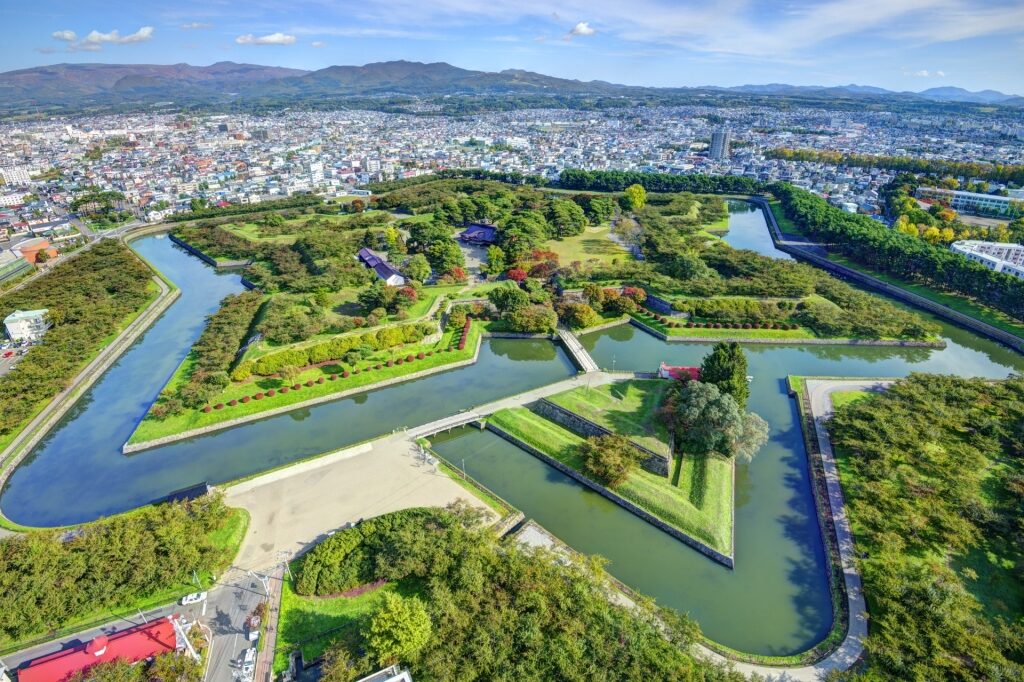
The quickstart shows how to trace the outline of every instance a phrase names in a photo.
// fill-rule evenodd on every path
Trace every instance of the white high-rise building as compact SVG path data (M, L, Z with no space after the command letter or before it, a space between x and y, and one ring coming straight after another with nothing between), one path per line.
M710 158L715 159L724 159L728 158L730 154L731 132L726 129L721 129L713 132L711 140L710 151Z

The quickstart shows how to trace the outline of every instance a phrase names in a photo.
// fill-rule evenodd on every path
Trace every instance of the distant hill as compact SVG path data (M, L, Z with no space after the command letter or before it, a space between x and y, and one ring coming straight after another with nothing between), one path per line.
M123 106L157 101L209 105L254 101L262 102L293 98L296 104L321 98L402 95L422 96L502 94L627 97L647 99L704 93L732 93L736 95L857 99L868 98L1021 106L1022 98L993 91L971 92L958 88L933 88L920 93L898 93L871 86L796 86L785 84L747 85L727 88L710 86L702 88L656 88L620 85L601 81L578 81L514 69L497 72L467 70L445 63L423 63L400 60L355 66L332 66L314 71L220 61L208 66L166 65L62 64L0 73L0 109L11 110Z

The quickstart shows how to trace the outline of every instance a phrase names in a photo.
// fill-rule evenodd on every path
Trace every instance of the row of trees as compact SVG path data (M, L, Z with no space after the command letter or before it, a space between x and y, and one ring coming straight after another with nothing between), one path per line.
M342 638L332 645L322 672L325 682L353 680L397 659L408 666L415 680L513 679L631 679L739 681L743 675L691 657L688 652L697 635L697 627L686 618L642 600L628 610L607 599L608 579L597 561L568 556L557 559L551 552L502 543L479 523L479 515L461 505L447 510L411 510L364 522L353 531L342 531L309 552L295 576L299 592L327 596L341 585L378 580L399 581L400 591L417 597L385 597L379 609L359 624L355 636ZM324 582L323 576L345 573L349 578L336 582Z
M167 217L167 221L174 222L188 221L205 218L239 215L293 208L314 207L321 205L323 201L322 197L312 194L296 194L289 197L266 201L259 204L234 204L223 207L200 208L184 213L178 213Z
M837 250L851 259L872 269L977 299L1018 319L1024 319L1024 280L990 270L947 249L890 229L868 217L851 214L831 206L824 200L808 192L784 183L772 186L772 191L780 200L786 216L798 223L812 238L832 244Z
M933 175L976 178L1020 185L1024 185L1024 165L979 163L903 156L889 156L847 153L827 150L778 148L765 153L766 158L815 162L836 166L875 168Z
M46 274L18 289L0 296L0 320L17 309L28 310L46 308L52 328L47 331L43 344L32 347L15 368L0 378L0 436L6 436L21 428L36 408L68 386L75 375L130 316L139 312L150 298L152 289L151 272L124 244L116 240L103 240L74 258L57 265Z
M867 680L1007 680L1024 678L1024 621L1019 587L1024 583L1024 528L1020 512L1024 505L1024 377L996 382L950 376L915 374L884 391L838 408L828 430L842 464L843 484L872 624L866 641L868 669L863 676L843 676Z
M229 549L216 544L210 536L226 524L231 513L220 495L210 495L192 501L161 504L94 523L72 531L56 530L34 530L4 538L0 542L0 623L0 639L14 640L54 630L75 619L99 611L130 607L139 600L164 590L191 582L194 570L199 573L218 571L230 562Z
M153 414L158 418L179 413L184 408L196 409L201 407L230 383L229 372L242 345L249 335L255 317L263 302L263 295L255 290L242 293L230 295L223 300L219 309L207 317L205 328L193 346L189 357L190 369L188 376L176 388L173 394L165 392L154 407Z
M650 192L689 192L701 194L753 194L763 190L762 184L755 180L740 176L713 176L698 174L685 175L628 171L589 171L577 169L564 169L560 175L559 186L566 189L589 191L622 192L632 185L638 185Z

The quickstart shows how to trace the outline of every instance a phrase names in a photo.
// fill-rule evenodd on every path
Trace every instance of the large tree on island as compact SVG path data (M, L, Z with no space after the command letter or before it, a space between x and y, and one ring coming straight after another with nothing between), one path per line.
M701 381L715 385L723 392L732 396L741 410L745 410L749 396L749 386L747 380L748 373L747 360L739 342L720 342L715 345L712 351L703 360L701 367Z
M768 439L768 424L755 413L745 413L730 394L722 392L715 384L693 381L683 381L677 383L669 394L663 413L673 428L683 446L695 452L707 453L712 452L749 461Z

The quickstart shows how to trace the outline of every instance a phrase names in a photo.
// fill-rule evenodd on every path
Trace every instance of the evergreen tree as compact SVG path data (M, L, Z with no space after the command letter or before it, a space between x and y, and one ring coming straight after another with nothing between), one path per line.
M746 357L740 345L735 342L720 342L714 346L713 351L704 358L701 368L701 381L715 385L723 392L732 396L741 410L745 410L749 396L749 386L747 380L748 370Z

